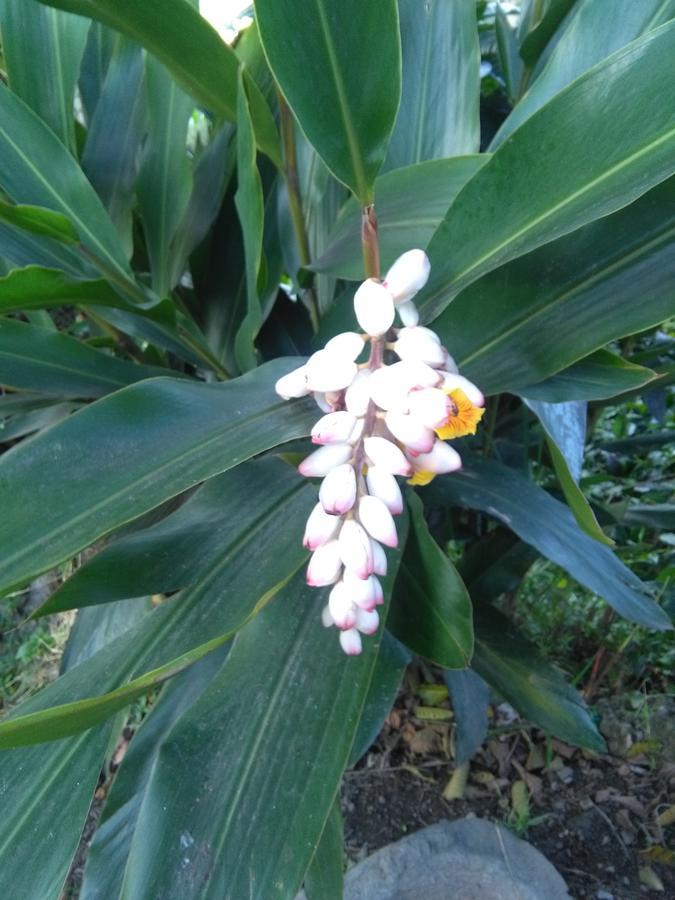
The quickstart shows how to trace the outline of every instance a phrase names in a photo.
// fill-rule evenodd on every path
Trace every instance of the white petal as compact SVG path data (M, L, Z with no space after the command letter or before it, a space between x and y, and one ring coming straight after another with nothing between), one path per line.
M359 608L356 612L356 627L361 634L370 635L376 633L379 627L379 618L378 613L374 610L369 611Z
M336 625L330 613L330 610L328 604L322 609L321 616L321 621L323 626L327 628Z
M310 515L307 522L303 540L303 544L307 549L314 550L326 543L337 535L338 530L342 520L340 516L332 516L327 514L322 507L321 503L317 503Z
M354 628L340 631L339 638L342 649L348 655L359 655L362 651L362 644L359 632Z
M387 574L387 561L386 554L382 546L377 541L373 540L371 542L373 551L374 569L374 574L384 576ZM382 597L380 597L380 602L382 601Z
M436 335L428 329L418 326L413 328L407 327L400 330L397 340L394 344L394 350L402 360L418 360L434 367L443 366L446 360L447 353L440 343Z
M364 528L354 520L350 519L344 522L340 530L338 541L339 541L341 558L346 570L352 572L362 579L368 578L373 573L373 553L370 539Z
M443 388L450 391L460 388L470 402L476 406L482 407L485 403L485 399L483 394L474 384L464 377L458 374L448 373L444 373Z
M343 580L337 582L330 592L328 606L331 616L338 628L345 629L353 628L356 624L357 610L351 598L350 593Z
M391 547L395 547L399 544L394 521L390 512L382 500L373 496L366 495L359 500L358 511L359 519L366 531L377 541Z
M372 575L366 579L361 579L349 570L345 570L343 574L343 581L350 597L354 604L361 608L370 610L383 601L383 593L379 580Z
M393 264L387 272L384 281L397 304L410 300L427 282L430 271L430 262L425 252L420 249L413 249L401 255Z
M413 301L407 301L397 305L396 310L403 325L406 326L412 327L417 325L419 321L419 313Z
M368 382L370 396L375 404L382 410L405 409L407 391L400 377L400 371L393 366L384 366L372 372Z
M306 580L308 585L315 586L323 586L331 584L337 581L342 571L342 564L338 541L332 540L316 549L310 559L307 570Z
M357 488L354 467L346 463L331 470L322 482L319 492L319 499L325 511L332 515L342 515L352 508L355 501Z
M347 442L355 427L357 422L356 417L345 411L336 411L328 414L321 418L314 426L311 431L312 442L318 444L323 444Z
M392 514L396 515L401 513L403 508L403 503L401 491L395 477L390 473L376 466L368 468L366 479L368 487L368 492L372 495L377 497L383 501Z
M313 395L315 401L319 407L324 413L328 413L333 411L333 407L327 398L331 395L325 393L319 392L314 392Z
M372 278L363 282L357 290L354 297L354 310L359 324L368 335L379 336L385 333L392 326L395 315L394 302L390 293L380 282Z
M386 413L385 422L393 436L413 452L429 452L433 445L435 438L434 432L423 424L420 420L413 416L392 410Z
M320 350L312 355L308 360L306 366L307 384L311 391L325 392L342 390L348 386L357 374L358 368L354 362L338 355L325 350Z
M320 477L324 476L337 466L345 463L353 455L353 448L348 444L340 444L336 443L323 446L312 453L302 461L298 467L299 473L306 477Z
M355 332L345 332L337 335L329 340L324 347L325 350L354 362L364 349L364 336Z
M428 427L433 429L439 427L446 422L452 409L452 402L445 392L437 388L427 388L410 392L408 396L408 402L410 413Z
M308 387L307 378L306 365L294 370L277 380L275 386L275 390L277 394L285 399L298 398L306 395L310 393L310 388Z
M364 445L365 451L371 465L380 467L391 474L411 475L411 468L403 453L396 445L384 438L376 436L371 436L364 439Z
M354 416L361 417L366 414L370 400L369 381L371 373L367 368L359 371L357 375L345 392L345 402L346 410Z
M462 464L460 455L448 444L437 439L430 453L416 455L413 461L414 470L432 472L438 474L448 473L460 469Z

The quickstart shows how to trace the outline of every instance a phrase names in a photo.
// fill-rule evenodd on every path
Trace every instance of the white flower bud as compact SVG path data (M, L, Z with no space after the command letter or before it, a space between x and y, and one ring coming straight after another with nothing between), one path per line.
M409 301L427 282L430 271L430 262L425 252L420 249L414 249L404 253L395 261L386 274L384 282L397 304Z
M319 492L319 499L326 513L333 515L342 515L352 508L355 502L357 488L355 472L352 465L345 463L331 470L321 484Z
M429 452L433 445L435 438L434 432L423 424L420 420L410 415L391 409L385 416L385 422L391 434L413 452Z
M372 373L369 382L371 396L376 405L382 409L387 410L395 409L407 413L407 395L412 389L436 386L442 382L442 374L421 361L406 360L395 363L390 366L381 368Z
M373 553L370 539L364 528L351 518L344 522L340 530L338 541L339 541L341 558L346 570L352 572L360 578L365 579L371 575L373 570Z
M396 310L403 325L409 327L417 326L419 321L419 313L413 301L407 301L396 306Z
M386 554L382 546L376 540L371 540L373 552L374 570L373 569L375 575L386 576L387 572L387 561ZM381 596L377 603L383 602L383 597Z
M370 635L375 634L379 627L379 615L375 610L369 611L360 608L356 610L356 627L361 634Z
M433 367L443 366L446 360L447 352L441 345L439 339L431 330L418 326L416 327L408 327L400 329L397 340L394 344L394 350L402 360L421 361Z
M358 370L356 363L344 357L324 349L316 352L307 360L306 369L307 383L310 391L326 392L342 390L350 384L356 375Z
M474 384L464 377L458 374L450 373L444 373L443 388L449 391L460 389L474 406L484 407L485 399L483 394Z
M357 423L356 417L345 411L332 412L322 417L313 427L311 431L312 442L316 444L327 444L348 442L353 431Z
M345 332L337 335L329 340L324 347L325 350L336 355L354 362L364 349L364 336L355 332Z
M354 628L346 630L340 631L339 638L342 649L348 655L359 655L362 651L362 644L359 632Z
M353 382L350 384L345 393L345 406L347 411L353 415L359 417L365 416L370 402L369 380L371 373L367 368L359 371Z
M302 461L298 467L299 473L306 477L321 477L327 475L331 470L347 461L353 455L353 448L348 444L340 444L336 443L323 446L312 453Z
M385 333L392 326L395 315L394 301L388 290L376 279L370 278L362 283L357 290L354 297L354 309L359 324L368 335L379 336Z
M401 491L395 477L390 473L376 466L368 468L366 477L368 492L372 495L377 497L383 501L392 514L396 515L401 513L403 508L403 503Z
M372 436L364 438L364 447L370 465L380 467L391 474L407 475L411 474L411 466L402 452L395 444L385 438L377 436Z
M325 413L329 413L333 411L333 405L330 403L328 398L333 395L320 392L314 392L313 397L319 408Z
M322 610L321 615L321 619L322 625L326 628L333 627L335 623L330 613L329 605L326 605Z
M452 401L444 391L436 388L427 388L410 392L408 396L409 413L429 428L434 429L446 422L452 409Z
M354 628L356 623L357 615L357 609L353 602L348 589L343 580L337 582L330 592L328 606L331 617L338 628L345 629Z
M417 455L413 460L413 466L416 471L421 471L432 472L436 474L443 474L455 471L461 468L461 458L457 452L448 444L440 440L436 440L432 449L429 453Z
M377 497L366 495L359 500L358 511L359 519L366 531L377 541L391 547L396 547L398 543L398 538L394 521L390 512L384 503Z
M346 569L343 575L343 580L350 597L354 604L363 609L369 610L373 609L379 604L383 602L383 593L379 580L373 575L366 579L362 579L353 573Z
M298 398L306 395L310 393L310 388L308 387L307 378L306 366L302 366L294 370L277 380L275 387L276 393L284 399Z
M341 517L328 515L324 510L320 502L313 509L307 521L303 542L303 546L312 551L337 536L338 529L342 521Z
M333 539L315 550L310 559L307 570L306 581L309 586L323 586L332 584L338 580L342 570L342 564L338 541Z

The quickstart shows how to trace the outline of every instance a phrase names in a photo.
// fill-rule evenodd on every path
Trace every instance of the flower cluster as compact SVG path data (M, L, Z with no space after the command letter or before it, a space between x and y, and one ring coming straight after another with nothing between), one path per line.
M303 543L312 553L307 572L308 585L332 587L322 616L323 624L340 628L340 644L347 654L361 653L361 634L373 634L379 627L377 608L384 600L378 576L386 575L387 561L383 545L396 548L398 539L393 517L403 511L403 500L396 476L406 476L411 484L425 485L437 475L460 469L462 459L446 440L474 432L483 412L484 398L476 386L460 375L454 362L434 332L418 324L419 316L412 298L427 283L430 262L422 250L411 250L399 257L381 281L371 278L362 283L353 298L356 317L365 334L347 331L333 338L301 367L278 380L275 391L286 399L312 394L324 414L311 431L312 442L321 446L301 463L298 470L304 476L322 478L318 500L308 520ZM358 363L369 343L370 349L368 361ZM397 312L403 327L393 328Z

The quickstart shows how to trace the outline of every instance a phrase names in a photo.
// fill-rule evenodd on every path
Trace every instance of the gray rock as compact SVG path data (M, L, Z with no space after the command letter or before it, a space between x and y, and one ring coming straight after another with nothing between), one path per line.
M542 854L529 844L517 838L507 829L485 820L471 818L452 822L446 821L426 828L380 850L350 870L345 877L345 900L570 900L564 880Z

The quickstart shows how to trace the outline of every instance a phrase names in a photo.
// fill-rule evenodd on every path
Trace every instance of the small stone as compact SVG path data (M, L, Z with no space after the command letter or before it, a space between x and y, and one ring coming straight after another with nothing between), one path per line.
M608 891L604 890L599 890L596 895L596 900L614 900L614 895Z
M559 779L565 784L571 784L574 780L574 772L572 768L568 766L563 766L557 773Z

